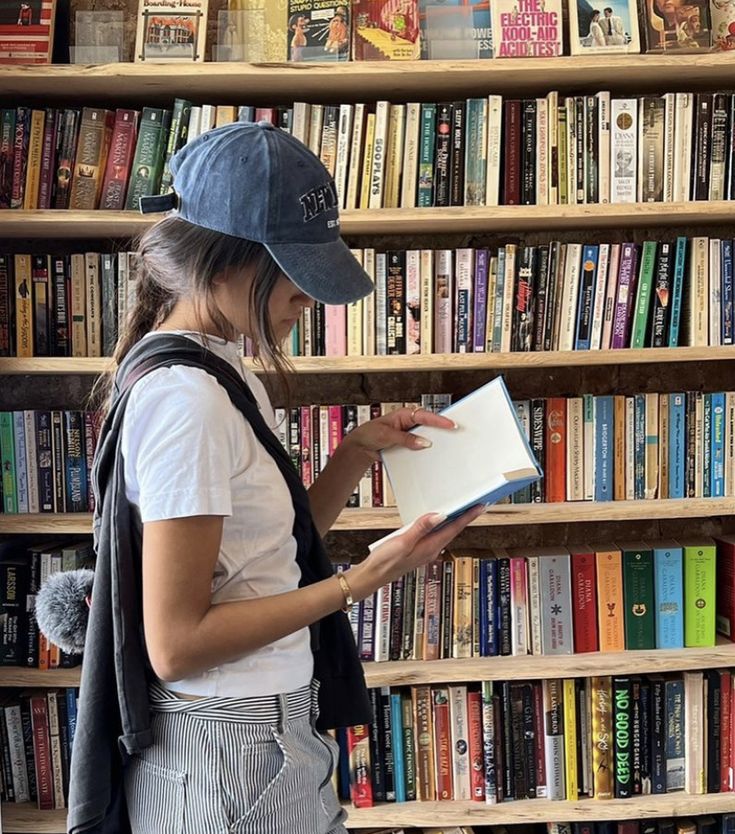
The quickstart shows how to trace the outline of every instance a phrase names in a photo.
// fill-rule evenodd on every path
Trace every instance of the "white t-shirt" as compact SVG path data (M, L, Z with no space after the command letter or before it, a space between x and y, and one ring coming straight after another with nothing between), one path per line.
M296 589L301 575L295 560L297 544L292 534L294 514L290 493L277 466L224 389L205 370L182 365L153 371L133 386L122 427L122 449L127 498L137 509L143 522L202 515L224 516L222 540L212 582L212 604L274 595ZM243 697L289 692L309 683L314 672L308 627L271 644L191 678L162 685L177 692L202 696ZM264 386L256 376L243 368L236 344L208 336L207 347L234 366L245 378L269 427L275 427L274 413ZM197 335L181 332L200 343Z

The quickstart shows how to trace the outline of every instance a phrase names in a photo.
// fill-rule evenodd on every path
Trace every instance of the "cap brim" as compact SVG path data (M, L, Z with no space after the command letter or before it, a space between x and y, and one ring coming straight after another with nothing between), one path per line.
M343 241L339 239L333 242L314 244L264 244L276 262L292 282L300 289L316 300L325 304L336 305L351 303L364 297L373 291L375 285Z

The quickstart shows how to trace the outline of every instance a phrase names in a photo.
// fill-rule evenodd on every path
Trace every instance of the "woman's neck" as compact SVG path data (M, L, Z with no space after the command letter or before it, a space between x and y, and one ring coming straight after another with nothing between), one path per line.
M192 303L180 300L175 305L169 314L158 326L155 330L162 331L186 331L205 334L228 340L228 337L205 310L197 309Z

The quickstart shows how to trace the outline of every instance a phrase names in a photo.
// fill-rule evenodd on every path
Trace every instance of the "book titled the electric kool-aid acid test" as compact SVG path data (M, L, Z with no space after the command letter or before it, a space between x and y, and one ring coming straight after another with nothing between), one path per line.
M390 481L402 523L407 526L426 513L439 513L447 516L448 522L476 504L492 504L540 479L542 474L521 426L502 377L498 377L440 412L455 422L457 428L453 430L420 425L410 430L432 441L432 447L418 451L395 446L380 453Z

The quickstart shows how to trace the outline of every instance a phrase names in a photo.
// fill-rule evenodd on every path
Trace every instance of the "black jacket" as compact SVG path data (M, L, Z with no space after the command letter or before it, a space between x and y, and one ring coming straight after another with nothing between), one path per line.
M152 743L147 687L152 673L143 640L141 578L141 536L125 494L120 442L123 417L132 385L145 374L159 367L186 365L202 368L218 380L278 466L291 493L295 514L293 533L297 543L296 561L301 571L301 586L330 577L333 571L311 516L307 493L289 457L261 415L251 390L231 365L184 336L163 334L140 341L131 351L117 372L113 402L101 430L92 475L96 501L94 532L97 558L91 608L85 646L77 726L71 760L68 833L87 831L111 834L129 832L122 785L123 769L127 759ZM347 616L337 611L311 626L311 645L314 656L314 675L320 682L318 728L324 729L370 722L371 712L362 669Z

